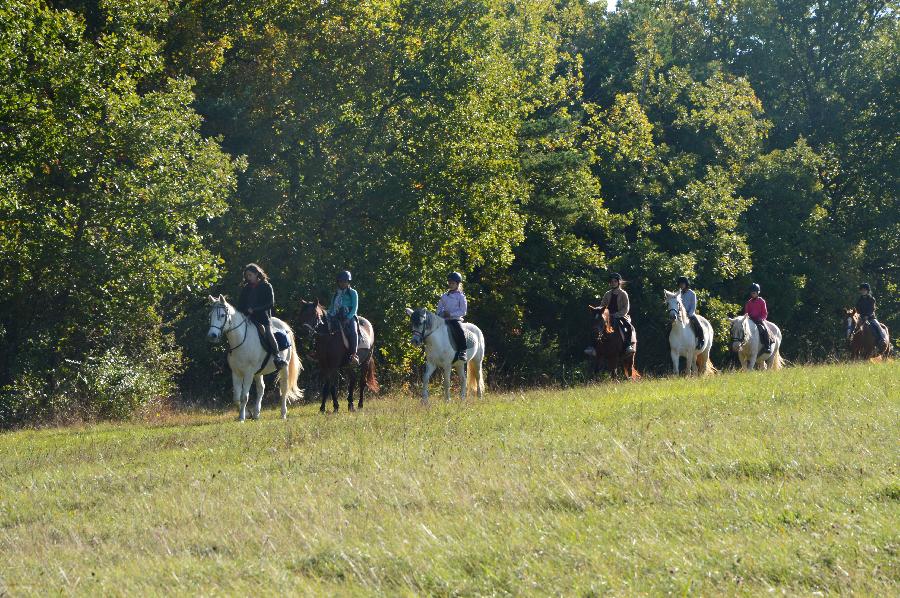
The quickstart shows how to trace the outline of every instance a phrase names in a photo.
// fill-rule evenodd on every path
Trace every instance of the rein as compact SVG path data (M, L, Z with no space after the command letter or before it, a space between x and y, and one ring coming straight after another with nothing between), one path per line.
M416 334L422 340L418 341L424 345L426 339L434 333L434 329L430 329L430 327L428 323L431 316L427 311L424 318L423 317L422 330L413 330L413 339L415 342ZM429 330L426 334L426 328L429 328Z

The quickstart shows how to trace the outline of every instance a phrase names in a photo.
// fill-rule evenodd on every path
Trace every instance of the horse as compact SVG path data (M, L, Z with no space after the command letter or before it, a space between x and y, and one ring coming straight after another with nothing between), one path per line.
M417 346L425 344L426 364L423 382L422 401L427 406L429 398L429 381L435 370L439 367L444 371L444 400L450 402L450 376L456 351L450 337L450 332L443 318L423 308L416 309L406 308L406 313L410 318L412 329L412 343ZM457 362L456 367L460 380L460 400L465 401L467 397L467 386L470 379L475 380L478 399L482 399L484 392L483 361L485 354L485 343L482 331L472 323L462 323L467 345L465 354L467 358L466 362Z
M593 345L585 352L595 358L593 371L598 372L604 364L614 379L618 377L618 371L621 366L625 379L636 380L641 377L635 366L636 352L624 353L624 342L619 332L615 330L608 308L604 307L596 307L589 305L588 307L592 315L592 337ZM637 338L636 331L632 331L634 342L636 350Z
M703 375L715 373L715 369L711 363L710 352L713 344L714 332L710 322L701 316L695 315L704 333L704 343L701 349L696 348L696 335L692 327L682 300L681 294L664 290L664 301L668 308L668 313L672 322L669 338L670 351L674 372L677 376L680 372L680 358L684 357L686 361L686 368L689 374L699 374Z
M378 392L380 388L375 375L374 348L375 335L372 325L366 318L359 317L360 346L358 350L359 364L351 364L340 327L330 328L326 318L326 308L317 300L309 302L301 300L299 320L314 338L315 358L319 367L322 383L320 412L326 413L326 403L329 393L332 399L334 413L340 409L337 396L341 370L346 371L348 383L348 411L355 411L353 399L358 377L365 381L359 385L359 398L355 409L363 409L366 387L373 392Z
M843 311L848 347L852 359L866 359L878 357L887 358L891 352L889 332L888 327L879 322L885 342L885 349L880 351L876 344L875 336L870 327L863 319L854 308L845 308Z
M731 325L731 350L737 354L743 370L748 370L757 368L764 369L773 369L777 370L783 368L784 362L780 354L780 348L782 340L781 330L774 323L768 322L771 326L770 334L773 345L772 353L763 352L760 343L759 332L756 325L751 325L752 321L748 315L728 319Z
M239 406L238 421L245 422L251 384L256 381L257 401L250 414L252 419L259 419L265 387L263 376L276 371L273 359L267 358L269 351L261 340L255 324L229 304L223 295L216 298L209 296L211 306L209 315L210 325L207 335L209 342L218 343L225 337L229 346L227 359L232 373L234 400ZM287 405L289 400L301 398L303 393L298 386L298 378L302 368L297 352L293 330L279 318L271 318L271 325L274 331L281 331L286 334L291 346L284 350L287 363L286 372L279 372L276 381L279 385L282 404L281 413L282 420L287 418Z

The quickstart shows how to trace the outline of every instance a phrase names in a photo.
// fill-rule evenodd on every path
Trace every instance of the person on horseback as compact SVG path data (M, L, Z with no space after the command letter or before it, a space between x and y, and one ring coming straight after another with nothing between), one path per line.
M683 305L689 318L692 329L696 337L696 347L698 350L702 349L705 341L703 329L696 317L697 297L693 290L690 288L691 284L689 279L685 276L680 276L677 280L677 284L680 290Z
M621 275L617 273L612 273L609 278L610 290L605 293L601 301L600 308L608 308L614 322L622 337L625 348L625 353L634 353L635 349L633 341L633 330L629 314L630 305L628 295L622 287L624 283Z
M358 350L359 332L357 315L358 311L358 292L351 287L352 274L348 271L338 273L336 279L338 287L333 297L328 313L329 318L343 328L347 337L349 358L354 364L359 364Z
M760 296L761 288L759 284L753 283L750 288L750 296L743 310L757 326L760 336L760 346L765 348L765 353L771 353L773 349L773 343L770 338L768 328L765 323L767 319L768 314L766 301Z
M246 316L255 324L269 345L269 349L273 355L273 363L279 370L287 364L281 356L271 325L272 310L274 306L274 291L265 272L256 263L250 263L243 268L243 284L236 309Z
M462 321L467 312L467 301L461 287L462 281L462 275L457 272L451 272L447 278L448 291L441 296L437 308L437 315L443 318L451 332L455 347L457 351L453 361L466 361L466 343L465 334L462 327Z
M875 317L876 303L875 299L871 293L871 286L867 283L861 283L858 288L860 295L856 303L855 308L860 317L863 324L868 324L876 340L876 345L880 351L884 351L885 339L881 326Z

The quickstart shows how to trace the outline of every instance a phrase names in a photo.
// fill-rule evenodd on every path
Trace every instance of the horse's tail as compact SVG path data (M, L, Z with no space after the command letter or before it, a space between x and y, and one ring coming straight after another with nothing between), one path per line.
M778 370L783 369L785 363L780 353L780 345L776 350L773 360L772 367L773 370Z
M289 328L286 332L289 338L292 348L285 374L286 378L284 382L287 386L283 393L288 401L302 398L303 392L298 386L299 375L303 368L299 358L298 349L294 334Z
M476 384L476 391L479 396L483 395L485 386L482 363L475 356L467 362L467 380L474 380Z
M376 393L380 392L380 386L376 378L375 363L374 357L371 354L366 365L366 384L369 390Z
M711 375L717 373L718 370L714 367L708 353L699 353L696 358L698 369L701 375Z

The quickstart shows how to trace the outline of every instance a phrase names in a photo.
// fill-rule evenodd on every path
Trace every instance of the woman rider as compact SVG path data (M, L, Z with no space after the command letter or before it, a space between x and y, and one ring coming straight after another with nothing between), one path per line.
M860 296L857 301L855 307L863 322L869 324L876 340L876 345L879 349L884 350L885 341L882 329L875 316L876 304L875 298L871 293L871 286L867 283L861 283L859 286Z
M238 302L237 309L259 328L263 329L263 335L269 345L269 349L273 355L273 364L279 369L285 366L286 362L280 355L276 340L271 327L271 313L274 306L274 291L265 272L256 263L251 263L244 267L243 274L244 284L241 290Z
M336 280L338 287L333 297L328 313L329 317L337 321L340 326L345 330L349 347L350 361L359 365L358 348L358 322L357 318L358 308L358 292L351 287L352 274L348 271L344 271L337 274Z
M632 353L636 351L633 344L633 327L631 326L629 313L630 305L628 295L622 287L624 283L621 275L617 273L612 273L609 278L610 290L606 292L601 301L600 308L608 308L614 323L618 327L625 346L625 353Z
M759 284L753 283L750 288L750 297L746 303L743 311L757 326L760 336L760 344L765 353L771 353L773 348L773 344L770 339L768 329L765 323L768 314L766 301L760 296L761 288Z
M462 328L462 320L467 312L467 300L461 289L462 275L457 272L452 272L447 276L448 291L441 296L437 309L437 315L443 318L450 329L457 351L453 361L466 361L466 345L465 334Z
M689 318L691 325L696 337L696 347L698 350L702 349L704 342L704 336L703 329L696 317L697 297L693 290L690 288L691 284L689 279L685 276L680 276L677 280L677 284L680 290L683 305Z

